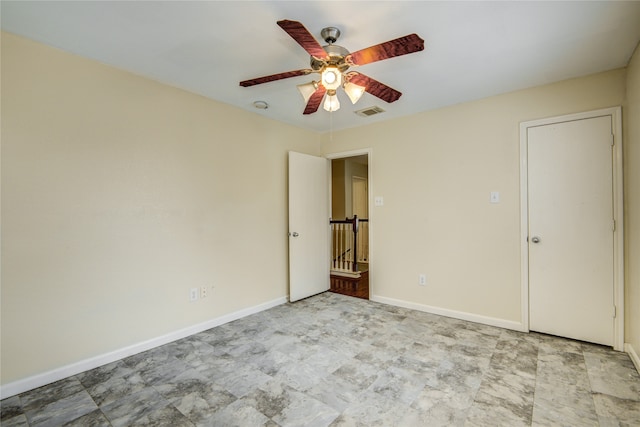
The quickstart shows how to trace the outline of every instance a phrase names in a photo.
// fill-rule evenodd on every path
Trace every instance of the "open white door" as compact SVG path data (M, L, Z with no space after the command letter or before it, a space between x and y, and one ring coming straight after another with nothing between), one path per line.
M329 160L318 157L295 152L289 152L289 285L290 301L296 301L328 290L330 286L329 240L330 234L329 215L329 185L328 176Z

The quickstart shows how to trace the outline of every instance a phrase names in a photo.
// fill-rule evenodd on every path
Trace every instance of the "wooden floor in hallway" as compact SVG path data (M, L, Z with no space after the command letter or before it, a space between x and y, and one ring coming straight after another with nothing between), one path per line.
M331 275L330 284L330 291L336 293L364 299L369 299L369 270L361 272L361 278L353 278L334 275Z

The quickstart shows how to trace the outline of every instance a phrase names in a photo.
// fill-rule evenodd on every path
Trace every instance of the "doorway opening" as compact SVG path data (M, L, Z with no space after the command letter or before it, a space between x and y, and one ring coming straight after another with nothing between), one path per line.
M365 299L369 299L370 246L369 240L369 155L366 151L365 154L350 155L333 157L331 161L331 241L330 246L331 252L330 291Z

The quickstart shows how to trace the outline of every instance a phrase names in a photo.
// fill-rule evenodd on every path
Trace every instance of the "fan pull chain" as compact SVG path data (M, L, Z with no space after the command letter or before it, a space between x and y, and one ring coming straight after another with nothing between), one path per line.
M332 143L333 139L333 111L331 111L330 114L330 140Z

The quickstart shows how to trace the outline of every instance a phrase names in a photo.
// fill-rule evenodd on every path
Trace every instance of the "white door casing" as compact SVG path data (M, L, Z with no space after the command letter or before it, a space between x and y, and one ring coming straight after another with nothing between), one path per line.
M523 323L529 329L612 346L619 350L623 350L623 287L621 153L619 136L620 110L616 108L525 123L521 125L521 164Z
M323 158L295 152L289 152L289 301L296 301L328 290L330 285L329 238L330 240L329 209L329 160Z

